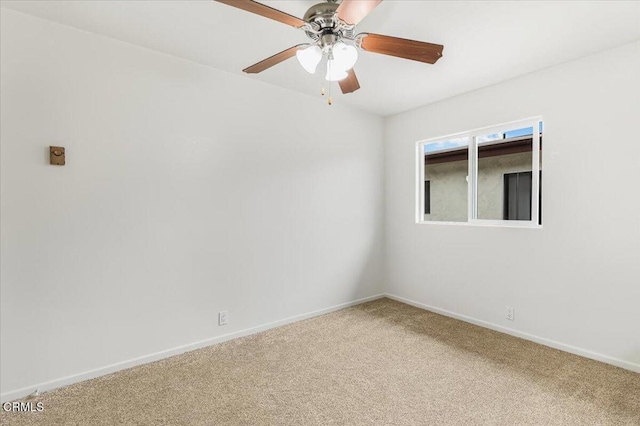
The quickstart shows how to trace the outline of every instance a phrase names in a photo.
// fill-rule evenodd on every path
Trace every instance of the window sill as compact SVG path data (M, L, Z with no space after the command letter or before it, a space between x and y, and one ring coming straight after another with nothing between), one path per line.
M509 223L506 221L481 221L465 222L456 222L434 221L416 221L417 225L456 226L479 227L509 228L539 229L543 229L542 225L533 224L529 223Z

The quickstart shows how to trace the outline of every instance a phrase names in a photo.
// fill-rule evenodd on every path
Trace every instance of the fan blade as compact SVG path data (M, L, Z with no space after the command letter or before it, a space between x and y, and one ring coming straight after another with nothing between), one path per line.
M307 44L299 44L276 54L253 65L243 70L243 72L251 74L259 73L269 68L294 56L295 56L297 50L302 46L307 46Z
M349 24L357 24L373 10L383 0L343 0L336 11L339 18Z
M358 34L357 38L362 37L360 47L367 51L393 56L401 58L433 64L442 56L443 45L429 43L376 34L366 33Z
M273 8L251 0L213 0L225 4L250 12L272 19L297 28L302 26L306 23L298 18Z
M355 73L353 69L348 70L348 77L344 78L344 79L339 81L339 85L343 94L351 93L359 89L360 87L358 80Z

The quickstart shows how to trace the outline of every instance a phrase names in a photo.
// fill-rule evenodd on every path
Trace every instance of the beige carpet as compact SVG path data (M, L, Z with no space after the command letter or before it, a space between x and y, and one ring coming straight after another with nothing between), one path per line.
M640 374L562 352L425 311L386 298L333 313L56 390L31 400L45 404L42 413L1 414L2 424L17 425L531 425L640 425Z

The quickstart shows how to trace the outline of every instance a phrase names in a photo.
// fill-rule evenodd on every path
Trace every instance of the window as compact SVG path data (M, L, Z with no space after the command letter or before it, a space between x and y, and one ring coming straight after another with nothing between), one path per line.
M480 129L450 136L423 141L417 144L417 223L445 222L517 226L541 226L541 181L542 121L538 118Z
M424 214L426 215L430 214L430 181L426 179L425 183L424 192L424 202L425 200Z
M465 222L467 218L468 204L466 176L468 172L468 162L467 158L468 142L466 138L456 138L424 144L422 152L425 159L429 164L426 168L423 177L425 188L422 192L426 195L427 180L429 184L429 211L424 211L424 220L433 221ZM426 208L426 198L424 204Z
M532 176L532 172L521 172L517 173L509 173L504 175L504 205L503 220L531 220L531 204ZM541 224L541 199L539 199L539 224ZM540 189L542 186L542 175L540 170Z

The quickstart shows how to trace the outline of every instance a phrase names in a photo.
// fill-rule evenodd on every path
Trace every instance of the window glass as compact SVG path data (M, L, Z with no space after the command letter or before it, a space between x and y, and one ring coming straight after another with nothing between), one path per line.
M476 136L477 148L477 219L484 220L504 220L505 200L505 187L510 181L505 179L505 175L523 172L529 172L528 184L529 192L528 208L530 209L531 201L532 140L531 136L533 128L529 127L502 134L500 139L486 136ZM526 198L524 186L526 184L523 176L519 181L519 203L524 203ZM520 219L524 215L510 216L510 220L531 220L530 212L528 217ZM516 134L519 136L505 137L510 134ZM511 189L516 188L511 184Z
M425 181L424 196L425 207L424 208L424 212L426 215L430 214L430 181L426 180L428 181Z
M532 180L532 172L521 172L519 173L510 173L504 175L504 203L503 220L531 220L532 216L531 204ZM542 188L542 171L540 171L540 190L538 195L539 203L539 224L542 224L542 216L541 212L542 208L541 192Z
M424 144L425 159L424 178L426 188L428 180L429 194L429 210L424 212L424 221L466 222L468 215L468 186L467 182L468 168L468 154L469 138L465 137Z

